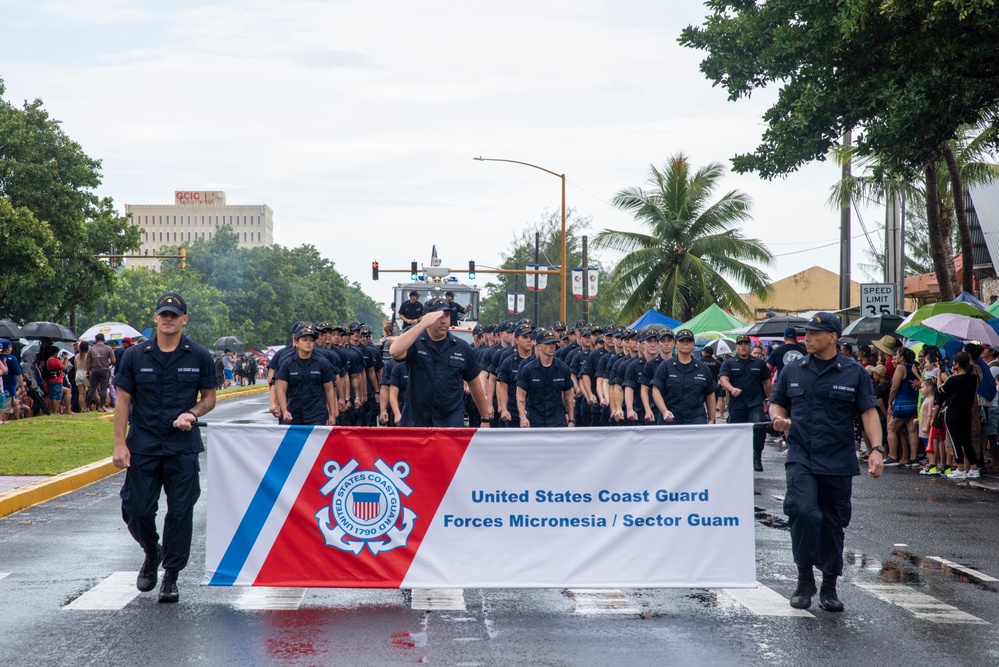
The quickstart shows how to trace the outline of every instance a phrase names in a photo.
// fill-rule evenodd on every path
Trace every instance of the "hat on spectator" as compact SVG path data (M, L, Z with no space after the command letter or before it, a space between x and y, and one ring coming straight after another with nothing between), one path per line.
M889 355L893 355L898 346L898 340L890 335L886 335L876 341L872 341L872 343L876 348Z
M688 329L681 329L676 333L675 340L679 342L683 340L695 340L695 337L692 331Z
M842 325L840 319L831 313L827 312L819 312L814 315L805 323L804 327L806 331L822 331L835 333L839 337L842 332Z
M428 303L426 307L427 313L430 313L450 310L450 305L444 298L435 298Z
M155 314L159 315L165 312L170 312L180 316L187 314L187 309L186 304L181 295L175 292L167 292L160 296L156 303Z
M12 346L12 344L10 340L3 338L4 339L0 339L0 349L6 349Z
M797 338L797 331L795 327L791 326L784 329L783 336L785 338Z
M129 337L123 337L121 341L123 344L127 344L131 345L133 340Z
M879 376L887 376L887 368L883 365L879 364L879 365L873 367L872 373ZM867 367L870 368L872 367Z

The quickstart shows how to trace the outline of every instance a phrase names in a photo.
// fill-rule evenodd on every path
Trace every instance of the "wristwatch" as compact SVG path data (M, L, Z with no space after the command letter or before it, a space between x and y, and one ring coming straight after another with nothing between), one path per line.
M883 446L879 445L871 447L871 451L876 451L882 454L882 456L885 456L885 451Z

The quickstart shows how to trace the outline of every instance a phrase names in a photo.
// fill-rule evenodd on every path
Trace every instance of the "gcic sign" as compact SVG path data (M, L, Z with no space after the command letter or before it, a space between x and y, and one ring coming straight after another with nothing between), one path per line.
M224 191L175 191L175 204L180 205L195 206L199 205L204 206L217 206L225 205L225 195Z
M870 317L895 313L897 304L896 287L895 283L865 283L860 286L860 317Z

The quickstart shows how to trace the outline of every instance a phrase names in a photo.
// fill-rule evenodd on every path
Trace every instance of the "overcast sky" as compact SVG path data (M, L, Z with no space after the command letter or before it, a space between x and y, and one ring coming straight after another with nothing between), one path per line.
M567 204L592 221L591 235L603 229L638 229L632 219L608 204L619 189L643 184L650 168L682 150L697 167L716 160L729 168L732 155L754 149L764 128L760 119L772 93L733 104L697 70L703 54L678 46L679 30L703 19L707 10L696 0L399 1L321 0L142 1L136 0L0 0L0 73L12 103L38 98L88 154L103 161L102 195L112 196L122 212L125 204L170 204L175 190L224 190L229 204L268 204L274 211L275 242L290 246L310 243L379 302L389 302L394 276L370 281L370 261L378 259L382 268L407 268L413 258L425 263L435 242L445 264L464 269L471 258L481 267L495 265L517 231L560 206L558 178L518 165L472 161L473 156L515 159L567 174ZM721 190L740 189L753 197L753 216L743 233L764 241L779 258L769 273L774 281L815 265L839 272L839 213L826 203L839 168L823 161L773 183L728 172ZM861 237L854 244L854 266L867 262ZM881 228L881 213L865 212L868 229ZM855 216L853 236L862 233ZM866 282L857 267L853 279Z

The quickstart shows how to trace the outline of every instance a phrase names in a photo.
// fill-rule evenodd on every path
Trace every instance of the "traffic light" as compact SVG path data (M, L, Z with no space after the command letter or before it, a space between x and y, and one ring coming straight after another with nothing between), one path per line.
M468 276L469 280L474 280L476 276L475 269L475 261L470 259L469 263Z
M179 265L182 270L187 268L187 247L181 247L180 250L180 265Z
M418 272L418 266L416 261L411 261L411 280L415 282L419 279Z
M371 267L372 265L372 280L379 280L379 265L378 261L373 261Z

